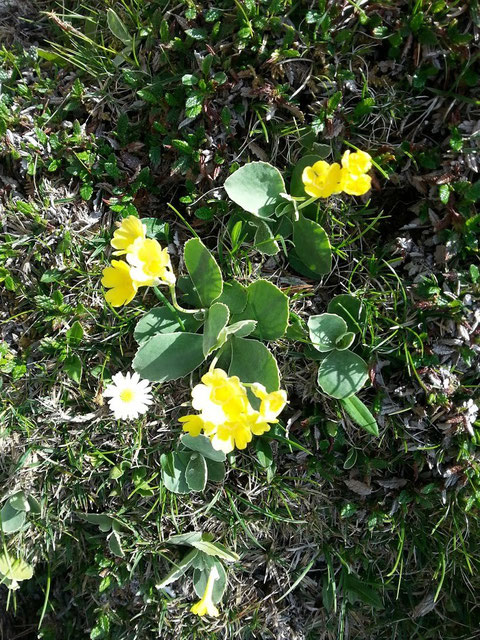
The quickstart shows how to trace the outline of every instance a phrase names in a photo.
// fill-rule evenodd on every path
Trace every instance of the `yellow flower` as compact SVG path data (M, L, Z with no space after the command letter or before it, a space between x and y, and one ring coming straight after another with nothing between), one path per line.
M305 167L302 174L302 179L306 193L313 197L319 197L326 198L334 194L341 192L341 180L342 172L339 164L335 163L331 165L322 160L317 162L312 166Z
M350 195L363 195L369 191L371 187L371 177L366 173L371 169L372 165L371 157L368 153L361 151L353 152L346 150L342 157L342 170L341 187L344 192Z
M136 238L145 239L146 227L137 217L131 215L119 222L119 228L114 233L111 245L118 251L113 251L114 255L123 255L127 253L130 247L135 242Z
M200 415L193 414L181 418L180 422L184 423L183 430L195 437L202 432L210 438L213 448L229 453L236 448L243 450L252 439L253 435L261 435L270 429L270 423L278 422L277 417L284 407L287 401L286 392L282 390L268 393L263 385L256 383L249 385L256 396L261 400L260 411L256 411L250 404L246 388L237 376L228 376L226 372L221 369L211 369L192 390L192 406Z
M139 283L132 279L130 268L126 262L117 260L112 260L110 267L106 267L103 271L103 276L101 282L103 286L109 289L105 295L105 299L114 307L128 304L134 297L138 289Z
M371 176L364 174L357 176L351 174L345 173L342 179L342 190L349 195L353 195L358 196L363 195L368 192L371 188Z
M203 616L208 615L214 617L219 617L219 612L213 601L212 597L214 584L219 577L217 568L213 566L210 571L203 597L191 607L190 611L199 616Z
M275 391L267 394L266 388L259 383L254 383L251 387L252 392L257 398L261 399L261 403L259 413L264 420L270 422L276 421L277 416L279 415L284 408L287 402L287 396L284 390Z
M161 283L170 285L176 281L173 272L167 248L163 249L156 239L145 239L139 237L130 246L126 258L131 267L132 278L144 286L156 285Z
M179 419L179 422L183 423L183 431L189 433L192 437L196 437L200 435L205 425L205 421L198 415L194 414L190 414Z
M214 449L222 451L226 454L232 452L236 446L239 449L245 449L247 445L252 439L252 433L249 422L243 418L235 422L226 422L217 426L215 432L211 437L211 442Z
M347 170L349 174L353 174L355 176L360 176L367 173L371 169L372 165L371 155L363 151L352 152L348 150L344 152L341 161L342 167Z

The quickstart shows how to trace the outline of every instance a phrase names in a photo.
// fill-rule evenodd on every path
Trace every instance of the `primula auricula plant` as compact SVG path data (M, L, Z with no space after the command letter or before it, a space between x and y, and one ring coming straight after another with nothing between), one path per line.
M342 154L341 163L329 163L319 156L309 155L302 158L293 169L288 193L282 174L273 166L265 162L252 162L241 167L226 179L225 188L229 197L246 212L236 218L236 224L242 224L244 233L249 234L259 251L268 255L275 255L282 248L286 252L285 238L289 238L288 260L293 268L301 274L313 279L319 279L330 272L332 261L331 249L327 233L318 220L324 217L323 204L327 198L342 193L359 196L368 193L371 187L371 178L368 174L372 166L371 156L363 151L352 152L348 150Z
M107 288L106 299L114 306L121 306L132 301L139 288L150 286L162 303L145 314L136 325L134 336L139 346L133 362L136 383L118 378L107 389L110 406L118 417L132 417L143 412L150 401L148 382L165 382L182 378L209 363L207 370L192 390L192 411L180 418L184 430L175 450L161 455L161 476L165 488L176 493L202 492L208 482L223 482L226 456L268 432L273 438L280 427L278 418L287 403L287 394L281 388L277 363L266 343L283 338L306 342L305 356L319 361L318 386L325 394L337 400L354 421L372 434L379 434L375 419L356 395L368 379L368 365L358 353L367 318L361 300L351 295L339 295L330 302L326 313L310 317L307 324L290 312L288 297L271 282L260 278L245 286L235 280L224 281L221 270L212 254L198 237L188 240L184 247L185 274L176 279L167 249L163 247L144 221L129 215L115 232L111 243L117 257L103 272L102 284ZM345 151L339 163L329 164L317 156L306 156L294 167L289 195L279 170L265 162L252 162L235 171L226 181L225 188L229 197L244 210L244 222L254 229L256 247L264 253L274 255L290 236L288 258L293 268L306 276L319 279L331 269L331 248L327 234L318 221L323 212L318 204L334 194L363 195L370 190L372 161L368 153ZM214 568L205 560L200 569L189 557L182 567L195 566L199 577L196 588L201 599L191 610L199 615L218 615L216 607L225 586L224 573L221 563ZM195 544L186 534L190 544L203 550L207 542L195 539ZM172 581L182 575L174 570L166 579ZM168 287L168 298L157 288L160 284ZM135 407L134 397L143 403Z

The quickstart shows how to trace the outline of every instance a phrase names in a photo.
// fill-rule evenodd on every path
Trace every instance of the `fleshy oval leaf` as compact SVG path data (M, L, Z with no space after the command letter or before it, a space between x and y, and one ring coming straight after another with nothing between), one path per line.
M245 210L261 218L268 218L274 214L275 208L280 199L280 194L285 192L285 184L281 173L269 163L261 162L252 162L241 167L226 179L224 187L229 198Z
M359 356L348 350L342 351L334 350L327 355L320 365L318 373L318 383L322 390L328 395L337 399L342 399L350 397L360 390L366 382L368 375L368 367L364 360Z
M203 348L203 339L201 335L187 332L158 334L141 344L133 361L133 368L142 378L152 381L164 382L181 378L197 368L204 361Z
M211 253L199 238L192 238L186 242L184 249L184 258L186 266L195 289L203 306L208 307L222 294L223 288L223 280L221 271L216 261Z
M347 332L347 324L341 317L335 314L326 313L309 317L308 324L309 334L313 347L322 353L327 353L337 348L337 341L341 340Z

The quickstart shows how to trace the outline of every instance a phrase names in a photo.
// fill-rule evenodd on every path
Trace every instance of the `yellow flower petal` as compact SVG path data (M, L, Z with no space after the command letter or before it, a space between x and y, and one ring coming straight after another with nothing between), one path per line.
M114 252L114 255L121 255L126 254L129 248L137 238L145 239L146 227L136 216L131 215L124 219L121 223L119 227L114 233L111 243L111 246L118 250Z
M134 297L138 289L138 284L132 279L129 266L124 261L112 260L111 266L104 269L101 282L104 287L110 289L105 295L105 299L114 307L128 304Z
M205 424L203 419L199 415L195 414L191 414L183 417L179 419L179 422L183 423L183 431L189 433L192 437L196 437L200 435L203 429Z
M284 408L287 402L287 396L285 391L283 390L267 393L265 387L259 383L255 383L250 387L255 396L262 400L259 413L267 422L274 421Z
M321 197L326 198L341 191L341 167L337 162L330 165L326 162L322 160L317 162L311 167L306 167L302 174L302 179L306 193L314 197Z
M261 422L256 422L251 424L251 430L253 434L258 436L262 435L270 430L270 425L266 422L259 421Z
M365 174L356 176L351 174L346 174L343 178L342 183L342 187L345 192L349 195L353 195L358 196L363 195L368 192L371 188L371 177Z
M372 166L371 156L367 153L363 151L352 152L348 150L344 152L341 162L342 167L355 176L360 176L368 172Z
M132 266L132 278L141 283L154 282L154 284L173 284L175 280L167 248L163 249L156 239L149 239L137 238L129 248L126 256L127 262Z

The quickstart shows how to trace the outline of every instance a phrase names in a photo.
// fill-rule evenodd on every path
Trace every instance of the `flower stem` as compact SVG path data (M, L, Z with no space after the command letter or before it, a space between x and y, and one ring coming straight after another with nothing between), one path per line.
M182 318L179 316L178 311L170 302L167 298L161 291L158 287L153 287L154 292L157 298L164 303L167 308L172 312L179 324L182 330L185 331L185 327Z
M298 205L297 209L299 210L308 206L318 199L318 198L314 196L310 198L302 203Z
M169 289L172 300L172 304L178 312L189 314L194 314L205 311L205 309L186 309L180 306L178 302L176 297L175 286L170 284Z

